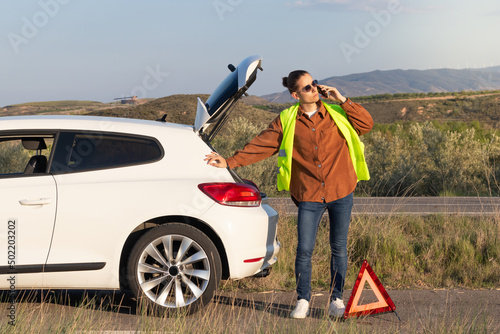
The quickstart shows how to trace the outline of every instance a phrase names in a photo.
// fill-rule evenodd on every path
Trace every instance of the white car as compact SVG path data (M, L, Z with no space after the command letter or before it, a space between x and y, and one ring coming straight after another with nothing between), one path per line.
M199 98L195 126L132 119L82 116L34 116L0 117L0 290L32 289L129 289L144 302L163 311L182 309L192 313L210 301L221 279L240 279L266 272L275 261L280 246L276 238L278 215L255 186L243 180L231 170L211 167L203 160L213 149L209 143L224 122L235 103L255 80L261 61L261 57L253 56L242 61L227 77L204 104Z

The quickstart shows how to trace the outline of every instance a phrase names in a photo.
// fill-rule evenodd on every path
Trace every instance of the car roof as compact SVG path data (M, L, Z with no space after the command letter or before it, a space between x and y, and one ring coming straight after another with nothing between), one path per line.
M157 131L165 132L166 127L170 130L188 130L193 131L193 127L188 125L179 124L139 119L112 117L93 116L57 115L37 115L35 116L12 116L0 117L0 130L18 130L22 129L29 130L33 129L40 130L85 130L94 131L117 132L148 134L152 135Z

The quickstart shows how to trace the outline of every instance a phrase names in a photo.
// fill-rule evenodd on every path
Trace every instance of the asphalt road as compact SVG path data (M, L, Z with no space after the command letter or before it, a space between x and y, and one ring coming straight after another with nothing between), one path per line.
M356 332L407 333L429 332L452 333L475 332L500 333L500 290L469 290L442 289L438 290L388 290L387 293L396 306L395 312L383 313L356 318L350 318L345 321L335 322L331 325L337 330L324 328L324 320L328 304L328 294L319 292L314 293L311 301L310 328L315 329L319 332L338 333L357 328ZM298 326L302 320L287 319L295 304L296 294L287 292L269 292L271 293L228 296L220 296L215 300L222 303L259 310L270 313L287 321L295 322ZM377 301L375 295L368 289L364 289L361 295L359 305L369 304ZM344 292L344 300L347 305L351 291Z
M123 294L103 291L85 293L76 291L46 294L44 299L39 296L18 300L16 326L7 325L8 303L0 303L0 327L8 333L27 332L80 332L103 333L118 331L122 333L179 333L201 333L205 332L218 333L477 333L500 333L500 290L483 290L442 289L438 290L386 290L396 307L396 311L343 320L329 318L326 314L328 303L328 292L313 291L310 315L305 319L292 319L288 316L295 305L296 294L292 292L271 291L258 293L226 292L219 292L204 310L189 316L175 316L171 318L165 318L142 314L135 308L133 300ZM368 289L364 289L361 295L359 306L375 302L377 297ZM351 291L344 292L344 299L347 304Z
M353 215L359 214L378 215L408 214L413 215L446 214L477 215L500 215L500 197L354 197ZM282 213L289 214L297 214L297 208L290 198L268 198L270 204Z

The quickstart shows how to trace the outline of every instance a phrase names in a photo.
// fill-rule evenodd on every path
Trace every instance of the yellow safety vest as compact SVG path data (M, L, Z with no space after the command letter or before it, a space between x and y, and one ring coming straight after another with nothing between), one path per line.
M292 156L296 117L299 107L299 102L293 106L285 110L280 113L280 119L283 131L283 137L278 156L278 169L277 182L278 190L289 190L291 177L292 163ZM338 105L330 105L322 102L346 140L348 145L350 155L358 180L370 180L369 170L364 157L364 145L360 140L358 135L350 123L344 110Z

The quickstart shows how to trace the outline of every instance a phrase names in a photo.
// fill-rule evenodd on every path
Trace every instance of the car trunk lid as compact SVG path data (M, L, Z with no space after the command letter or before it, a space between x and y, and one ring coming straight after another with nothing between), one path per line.
M245 58L236 68L229 63L228 67L231 72L204 103L198 96L197 111L194 127L194 131L198 133L206 143L210 143L219 131L237 102L246 92L251 85L255 81L258 69L262 70L261 65L262 57L256 55ZM211 124L214 124L209 131L207 130Z

